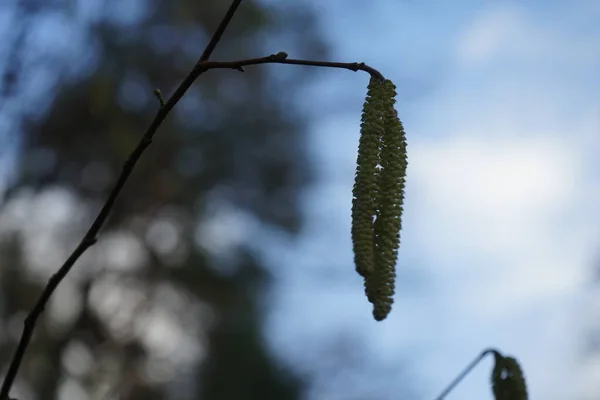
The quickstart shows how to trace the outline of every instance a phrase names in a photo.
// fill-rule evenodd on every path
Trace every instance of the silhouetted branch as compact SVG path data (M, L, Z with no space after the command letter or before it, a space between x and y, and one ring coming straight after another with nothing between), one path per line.
M271 63L317 67L347 69L355 72L361 70L367 72L371 75L383 81L384 77L380 72L362 62L354 62L350 63L318 61L309 60L287 59L287 53L283 52L279 52L265 57L262 57L228 62L210 61L202 63L199 67L203 68L207 70L212 69L234 69L243 72L243 67L248 66Z
M231 21L234 15L242 1L243 0L233 0L233 1L219 25L210 40L202 54L199 59L197 63L201 63L206 61L210 58L227 27Z

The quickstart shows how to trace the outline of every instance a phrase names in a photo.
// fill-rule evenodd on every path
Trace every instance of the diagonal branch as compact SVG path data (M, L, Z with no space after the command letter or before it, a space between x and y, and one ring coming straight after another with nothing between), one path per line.
M217 28L198 61L200 63L207 61L210 57L215 49L222 36L242 1L243 0L233 0L233 1L222 20Z
M119 194L141 156L146 149L151 143L154 135L169 113L179 101L192 84L205 69L195 67L182 82L165 104L160 107L154 119L133 151L123 165L122 171L106 201L95 220L77 247L55 274L49 280L35 305L24 321L24 328L19 343L10 363L7 373L4 378L0 392L0 400L10 400L9 393L14 381L34 331L37 320L44 310L48 300L82 254L97 241L97 235L104 224ZM242 0L233 0L226 14L200 57L199 63L207 61L216 47Z

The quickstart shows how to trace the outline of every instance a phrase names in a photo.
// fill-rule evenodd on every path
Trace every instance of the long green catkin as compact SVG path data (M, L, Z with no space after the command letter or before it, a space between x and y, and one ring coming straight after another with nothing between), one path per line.
M355 179L353 189L352 212L352 226L351 233L353 245L355 266L356 270L361 276L365 277L374 271L375 256L374 251L375 245L374 241L373 224L376 212L377 186L377 172L379 161L380 145L384 130L383 119L383 103L382 99L383 89L381 82L376 78L371 77L366 98L363 107Z
M526 384L522 369L516 359L512 357L504 357L499 352L494 352L495 362L494 367L491 374L492 388L495 400L527 400L528 396Z
M384 81L371 76L361 118L361 133L358 152L352 206L352 238L356 271L365 279L365 293L369 302L373 303L373 317L380 322L389 314L393 301L395 278L395 267L400 240L401 218L403 207L405 180L407 166L406 141L404 130L394 107L396 93L394 84L389 80Z
M403 208L405 181L407 166L407 150L405 132L394 107L396 92L396 87L389 79L382 83L383 115L384 132L381 143L380 156L380 168L377 178L378 195L376 219L374 223L375 257L375 265L374 272L365 278L365 287L369 301L373 302L373 314L375 319L379 321L385 319L391 310L395 288L396 267L397 257L400 241L401 219Z

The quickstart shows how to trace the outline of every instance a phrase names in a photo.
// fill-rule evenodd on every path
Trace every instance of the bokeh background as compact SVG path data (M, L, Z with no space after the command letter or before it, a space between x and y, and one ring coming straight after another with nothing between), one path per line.
M280 65L247 68L245 74L220 69L203 75L171 114L130 178L98 242L81 259L53 296L22 366L12 395L20 399L416 399L433 399L465 365L490 345L521 360L533 399L594 399L600 396L599 212L600 88L600 4L596 1L460 1L245 0L213 58L231 60L287 51L293 58L367 62L398 85L398 112L407 131L410 158L395 307L386 321L375 323L351 259L350 204L361 110L368 74ZM168 95L192 67L230 2L219 0L8 0L0 2L0 149L2 200L0 207L0 361L5 369L22 330L22 322L50 276L72 251L98 211L119 171L156 111L155 87ZM490 360L486 360L447 399L492 399L489 387Z

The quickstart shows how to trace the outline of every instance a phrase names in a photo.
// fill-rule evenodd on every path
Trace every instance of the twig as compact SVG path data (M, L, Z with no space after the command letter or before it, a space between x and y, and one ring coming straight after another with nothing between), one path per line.
M306 60L292 59L287 59L287 53L282 52L264 57L254 58L242 60L221 62L217 61L208 61L201 64L201 67L207 69L233 69L244 72L243 67L247 66L272 63L294 65L346 69L353 71L357 71L362 70L379 79L384 80L383 76L379 71L374 68L369 66L362 62L345 63L341 62L333 62Z
M219 25L213 35L199 59L197 63L201 63L206 61L210 58L222 36L242 1L243 0L233 0L233 1Z
M468 365L463 371L459 373L457 377L443 390L441 394L436 397L435 400L442 400L457 386L476 365L484 358L489 354L498 354L498 351L494 349L486 349L472 361Z

